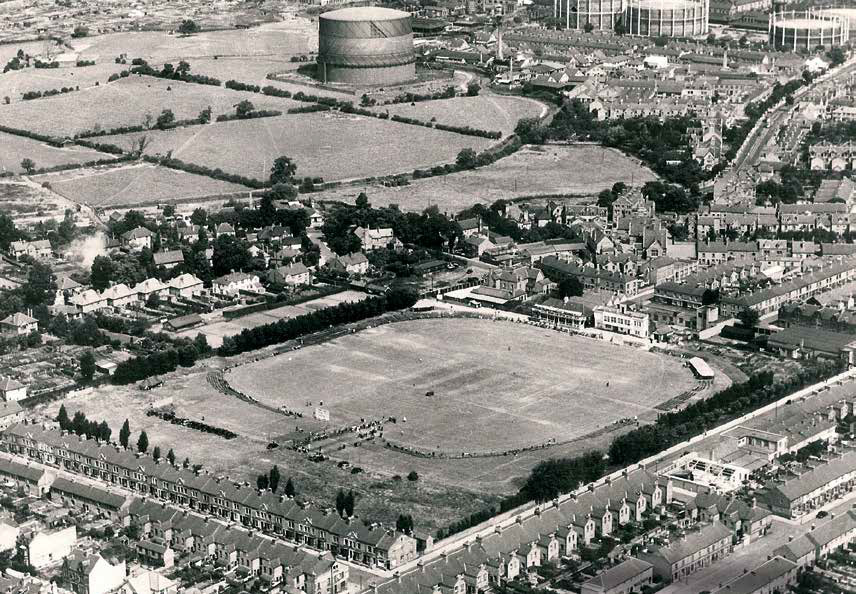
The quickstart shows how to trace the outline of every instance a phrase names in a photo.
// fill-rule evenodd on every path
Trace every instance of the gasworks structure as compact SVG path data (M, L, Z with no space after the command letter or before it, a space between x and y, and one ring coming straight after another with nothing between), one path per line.
M415 58L410 14L400 11L376 7L354 7L328 12L320 15L319 31L318 76L321 81L359 85L386 85L406 82L415 78Z

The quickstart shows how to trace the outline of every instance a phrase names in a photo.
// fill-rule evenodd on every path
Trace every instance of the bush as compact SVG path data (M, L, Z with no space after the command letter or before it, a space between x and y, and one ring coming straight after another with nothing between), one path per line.
M418 473L415 471L411 471L407 476L408 481L414 482L418 481L419 477Z

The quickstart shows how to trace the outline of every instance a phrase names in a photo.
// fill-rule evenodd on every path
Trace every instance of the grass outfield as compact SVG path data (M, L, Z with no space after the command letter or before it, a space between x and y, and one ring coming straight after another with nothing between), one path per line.
M69 135L98 127L105 129L142 124L147 113L152 116L152 123L164 109L172 109L177 120L195 118L206 106L211 106L214 116L234 112L234 105L248 98L257 109L277 109L281 111L304 104L287 99L271 97L206 85L200 85L147 77L132 76L109 84L51 98L22 102L7 106L0 106L0 124L58 136Z
M235 368L226 376L232 386L268 404L311 412L320 402L330 411L332 427L387 415L398 417L398 424L387 428L386 438L399 443L452 452L502 450L543 443L552 437L559 441L581 436L621 418L650 413L655 405L681 393L695 383L690 372L674 358L523 325L470 319L432 319L383 325L320 345Z
M112 169L80 170L43 175L34 178L38 183L49 182L52 190L75 202L107 208L176 201L207 196L250 190L243 186L171 169L147 164L139 164Z
M413 181L409 186L398 188L371 186L367 191L373 206L396 204L406 211L421 211L430 205L437 205L442 212L457 212L478 203L490 204L498 200L550 194L568 194L593 195L619 181L638 185L657 178L654 173L635 159L615 150L588 145L525 148L488 166L465 172ZM317 195L317 199L353 202L363 187L327 191Z
M476 97L464 97L407 104L386 105L374 108L375 112L414 118L424 121L431 121L433 117L438 123L456 126L469 126L477 129L501 132L505 135L512 133L520 118L531 118L546 115L547 108L544 104L528 98L482 94Z
M489 145L490 140L356 115L327 112L287 115L279 117L230 122L158 132L146 133L151 142L147 152L151 154L165 154L171 150L174 157L189 162L258 179L267 179L273 159L286 154L296 161L298 176L319 176L328 181L394 174L440 163L453 162L461 149L470 148L480 151ZM103 141L123 146L129 144L136 134L103 137Z
M21 163L23 159L29 158L35 162L37 168L48 167L114 158L114 156L79 146L69 146L62 148L58 148L27 138L0 132L0 171L11 171L17 173L22 173ZM0 107L0 112L4 111Z
M94 86L98 83L102 85L107 84L108 79L111 74L120 72L125 66L111 63L76 68L40 69L31 68L17 71L12 71L0 76L0 97L9 97L12 102L22 101L22 93L30 91L43 91L68 87L78 87L82 90Z

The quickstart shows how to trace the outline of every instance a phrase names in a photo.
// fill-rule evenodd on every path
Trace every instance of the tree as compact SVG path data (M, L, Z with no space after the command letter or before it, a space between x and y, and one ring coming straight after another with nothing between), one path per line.
M212 110L211 106L207 106L206 108L201 111L197 119L202 124L206 124L210 122L212 117Z
M145 431L142 431L138 439L137 446L138 452L143 453L147 451L149 446L149 442L148 437Z
M112 259L106 256L96 256L93 261L90 272L90 284L93 289L97 291L102 291L108 287L113 276L114 271L114 267Z
M269 476L269 485L272 492L276 493L281 477L280 472L278 466L274 465L270 471Z
M158 117L155 123L155 127L162 130L174 126L176 119L174 113L169 109L164 109Z
M345 500L346 494L340 489L339 489L336 496L335 506L337 511L340 515L344 515L345 505Z
M221 235L214 241L212 260L213 271L216 276L220 276L231 272L244 270L248 268L251 260L251 256L247 247L244 242L230 235Z
M478 96L480 91L480 85L475 81L471 81L467 86L467 96L473 97L474 96Z
M98 427L98 438L101 440L106 442L109 441L112 433L112 431L106 421L102 421Z
M183 35L190 35L200 31L199 27L193 20L187 19L182 21L178 28L178 32Z
M28 174L32 174L36 169L36 164L32 159L28 158L24 158L21 162L21 168Z
M62 403L56 419L58 423L61 430L68 430L70 425L70 420L68 416L67 410Z
M186 457L183 462L182 465L182 466L184 469L188 469L190 466L190 462L188 457Z
M414 526L413 517L409 514L400 514L396 522L396 530L403 533L407 534L411 534L413 530Z
M295 486L291 477L289 477L284 488L284 494L288 497L292 498L296 495L296 491Z
M79 365L82 379L86 382L92 381L95 371L95 358L93 353L91 350L87 350L80 356Z
M737 316L738 319L744 327L749 328L755 328L760 320L760 315L757 311L747 307L738 313Z
M409 481L413 482L418 481L419 477L418 473L415 471L411 471L407 476L408 481Z
M354 491L350 490L345 496L343 501L344 505L344 512L345 516L349 518L354 516L355 500L355 496Z
M243 119L250 117L255 110L254 104L250 101L245 99L240 102L236 105L236 114L238 118Z
M280 183L288 184L292 184L297 170L297 166L288 156L279 156L273 163L270 175L270 181L272 185Z
M627 31L626 32L626 27L623 22L621 18L617 19L614 27L614 31L616 35L620 36L624 35Z
M367 195L365 192L361 192L358 196L355 203L356 207L361 210L367 210L371 208L371 204L370 203Z
M846 54L842 47L836 46L829 50L826 55L829 60L832 67L838 66L845 62L846 58Z
M268 475L262 474L257 476L256 482L258 490L263 491L269 489L269 480Z
M73 38L80 38L85 37L89 34L89 30L86 26L79 25L74 28L72 35Z
M174 466L175 465L176 457L174 452L172 448L169 449L167 456L167 460L169 464Z
M456 164L458 168L463 170L475 168L477 163L477 155L474 149L470 148L463 148L458 154L456 158Z
M161 458L161 450L159 446L155 446L153 450L152 455L153 459L158 460Z
M127 449L129 446L129 440L131 432L128 419L126 419L120 430L119 437L120 445Z
M30 306L34 306L44 305L49 302L53 302L57 289L51 268L47 264L37 261L30 266L28 273L27 281L22 288L23 296L25 303Z
M589 33L591 33L594 29L594 25L590 22L586 22L584 26L584 32Z
M194 209L191 215L190 220L191 224L201 226L207 225L207 217L208 219L207 211L203 208L199 207Z
M566 297L582 296L584 291L584 287L576 277L572 276L569 276L562 278L558 284L558 289L559 297L563 299Z

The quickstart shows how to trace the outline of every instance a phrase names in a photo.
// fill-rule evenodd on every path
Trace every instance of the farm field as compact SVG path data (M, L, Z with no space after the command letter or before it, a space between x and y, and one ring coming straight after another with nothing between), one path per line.
M171 150L174 157L187 162L259 179L267 179L273 159L286 154L297 162L297 176L319 176L328 181L386 175L411 171L415 168L454 161L459 151L464 148L482 150L489 145L490 140L363 116L325 112L289 115L146 133L151 143L146 151L150 154L165 154ZM137 134L103 137L103 141L125 147Z
M114 156L83 147L73 146L58 148L32 139L0 132L0 171L11 171L17 173L23 173L21 163L24 158L28 158L35 162L37 168L51 167L62 165L114 158ZM0 112L4 111L0 107Z
M32 223L50 216L56 220L62 220L66 209L74 206L59 196L31 182L9 182L0 182L0 211L8 215L20 224Z
M52 190L74 202L105 208L181 201L206 196L250 191L245 186L149 164L137 164L109 169L79 170L42 175L34 178L38 183L49 182Z
M193 84L150 77L131 76L109 84L55 97L24 102L0 107L0 124L57 136L70 136L86 130L105 129L142 124L147 114L151 116L152 125L163 109L172 109L177 120L193 118L210 105L215 116L226 113L234 113L234 105L247 98L258 109L286 109L304 104L286 99L271 97L206 85Z
M159 63L172 60L185 59L193 65L193 57L233 56L274 56L279 57L307 53L317 47L317 24L305 18L293 18L282 22L272 23L253 28L251 35L245 30L235 29L205 32L189 36L172 35L164 32L126 32L88 37L72 40L72 45L84 59L94 57L102 61L111 61L122 53L130 58L141 57L151 62Z
M274 309L255 313L231 320L223 319L178 333L179 336L193 338L199 334L205 335L210 345L215 348L219 347L223 341L223 337L238 334L244 329L251 328L283 319L292 318L319 309L332 306L347 301L359 301L366 298L367 294L350 290L311 300L298 305L287 305Z
M485 167L438 177L412 181L409 186L394 188L371 186L366 190L374 206L397 204L402 210L421 211L434 204L443 212L457 212L478 203L490 204L500 199L510 199L553 194L578 194L582 196L592 196L620 181L637 185L656 179L656 174L635 159L616 150L590 145L567 146L525 147L516 153ZM354 201L363 188L330 190L316 196L321 200Z
M387 112L393 115L414 118L424 121L435 119L438 123L457 126L469 126L477 129L501 132L505 135L512 133L519 119L538 117L546 113L547 107L538 101L522 97L500 96L486 93L475 97L460 97L449 99L426 101L413 104L406 103L380 106L373 110L379 113Z
M22 101L22 94L29 91L44 91L66 87L78 87L82 90L86 88L93 87L97 84L106 85L111 74L120 72L125 66L109 63L84 67L49 69L41 69L29 68L17 71L12 71L0 76L0 98L9 97L12 102ZM0 104L0 110L5 107Z
M550 439L561 441L584 435L622 418L641 415L695 384L690 372L675 358L579 337L567 336L525 325L470 319L430 319L387 324L279 357L270 358L233 369L225 377L232 387L269 405L299 411L322 404L330 413L330 427L356 423L362 418L396 417L399 423L387 427L385 438L399 444L446 452L504 451L543 443Z
M288 57L264 56L227 56L216 59L212 58L194 58L191 63L192 72L217 78L225 82L231 79L241 82L257 84L263 86L276 83L265 78L269 74L295 70L302 64L288 61Z

